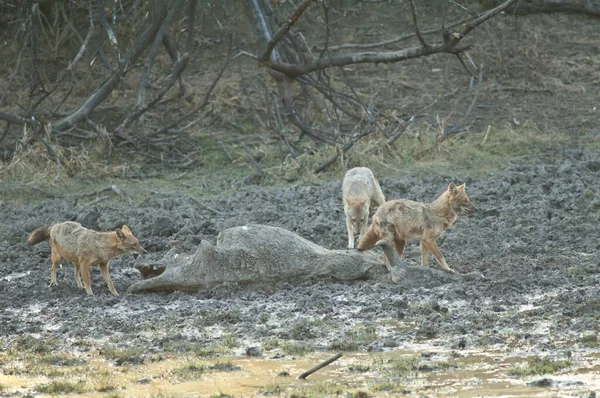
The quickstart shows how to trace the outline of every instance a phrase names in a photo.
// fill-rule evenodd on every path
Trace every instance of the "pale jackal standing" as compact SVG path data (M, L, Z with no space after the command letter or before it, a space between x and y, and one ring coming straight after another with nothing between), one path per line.
M380 206L385 202L385 198L378 183L370 169L365 167L359 167L349 170L345 175L342 188L344 208L348 233L348 249L354 248L354 233L360 233L359 239L366 233L369 213L376 206Z
M402 256L407 239L420 240L420 247L422 255L422 265L428 265L432 253L444 271L455 273L448 265L436 244L437 238L445 231L451 227L461 213L474 213L477 209L471 202L465 191L465 184L458 186L451 182L446 191L431 203L424 203L401 199L388 201L379 208L373 218L373 222L365 235L361 238L357 247L358 250L368 250L374 247L378 240L385 239L392 242L397 252Z

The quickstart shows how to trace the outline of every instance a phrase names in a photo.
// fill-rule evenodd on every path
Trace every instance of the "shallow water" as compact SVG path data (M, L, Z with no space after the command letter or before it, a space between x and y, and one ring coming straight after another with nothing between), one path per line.
M296 380L299 374L330 357L332 353L319 353L300 358L288 357L281 359L238 357L199 360L189 357L171 358L163 361L129 366L114 366L97 356L89 359L87 365L98 371L111 373L110 383L121 388L110 393L125 396L155 396L159 395L192 397L213 395L223 393L235 396L287 396L293 392L310 393L311 389L323 385L339 385L341 390L373 390L373 386L390 376L381 366L402 358L418 358L419 371L393 378L400 381L409 395L472 397L491 396L513 397L520 396L587 396L591 391L600 389L600 362L596 354L578 358L578 362L587 366L570 368L567 372L554 375L543 375L521 378L507 376L509 369L526 362L527 357L504 351L463 350L459 355L455 352L430 346L415 345L410 348L374 353L345 353L340 359L311 375L305 380ZM69 380L61 377L55 378L0 375L0 385L4 387L3 394L32 392L37 384L48 384L52 380ZM193 380L178 381L172 371L190 363L209 366L218 363L226 363L237 368L231 371L206 371ZM99 381L90 376L84 380L90 391L77 395L81 397L105 396L109 394L91 391ZM526 383L544 378L551 378L553 386L541 387L531 387ZM377 396L394 396L390 391L373 392ZM362 364L366 371L360 372L350 370ZM71 372L74 376L70 381L78 381L78 372ZM61 367L75 370L83 367Z

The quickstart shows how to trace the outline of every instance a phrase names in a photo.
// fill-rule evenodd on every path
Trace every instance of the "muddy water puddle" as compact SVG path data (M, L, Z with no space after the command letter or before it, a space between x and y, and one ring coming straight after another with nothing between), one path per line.
M580 356L579 361L566 371L558 374L521 377L509 377L509 371L526 363L527 358L504 352L463 350L458 353L433 347L411 347L410 351L402 349L380 353L345 353L339 360L309 376L307 380L296 380L299 374L330 357L332 353L318 353L295 359L290 357L279 359L240 357L201 359L183 356L140 365L114 366L98 356L89 358L85 366L60 367L62 373L49 377L23 374L19 375L0 374L0 396L19 395L36 392L36 396L76 395L81 397L110 396L168 397L177 396L191 397L218 396L224 394L235 396L305 396L314 397L334 395L347 391L366 391L371 396L445 396L468 397L495 396L588 396L591 391L600 390L600 360L597 355ZM61 382L80 383L80 391L40 394L41 387ZM547 382L541 386L529 386L528 382L537 381L547 378Z

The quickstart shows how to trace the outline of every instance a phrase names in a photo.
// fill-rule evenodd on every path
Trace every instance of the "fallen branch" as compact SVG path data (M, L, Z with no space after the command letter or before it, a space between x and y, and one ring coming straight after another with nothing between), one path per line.
M339 353L323 362L308 370L304 372L296 378L302 380L306 379L308 376L312 374L326 366L330 364L338 359L344 355L341 353Z
M69 198L73 198L77 201L79 199L90 196L98 195L105 192L113 192L128 202L132 201L128 195L115 185L112 185L107 187L90 192L76 195L69 195Z

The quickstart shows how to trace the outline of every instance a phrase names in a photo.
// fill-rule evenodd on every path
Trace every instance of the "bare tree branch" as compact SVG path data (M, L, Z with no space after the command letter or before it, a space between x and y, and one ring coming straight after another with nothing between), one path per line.
M318 0L304 0L292 14L283 25L273 36L269 41L266 48L264 52L260 57L259 60L264 62L271 59L271 55L275 47L285 36L295 24L304 11L311 5Z
M138 97L137 109L141 109L145 107L146 99L146 91L148 83L150 71L156 57L160 44L165 36L167 27L183 6L184 0L176 0L175 3L167 13L161 24L145 62L144 69L141 79Z
M203 108L208 105L210 96L228 66L231 59L231 55L233 39L230 34L228 52L225 61L216 78L211 85L206 93L202 102L198 104L189 112L183 116L165 126L161 127L155 134L160 134L176 126L183 121L187 119Z
M429 45L425 40L420 30L418 19L416 11L416 7L414 3L414 0L409 0L410 7L414 25L416 35L419 41L423 47L428 47Z
M340 45L334 46L330 46L329 49L331 51L335 51L347 49L368 49L380 47L393 44L410 39L417 36L415 32L404 34L395 38L379 42L363 44L356 44L348 43ZM442 27L443 28L438 28L422 31L423 36L439 33L442 32L446 29ZM446 28L450 29L459 26L472 19L468 18L463 20L455 22L451 24Z
M520 2L514 6L514 13L518 15L524 15L538 13L563 13L588 15L594 17L600 17L600 5L598 2L588 1L579 1L565 0L561 1L551 0L529 0ZM497 6L500 2L500 0L488 0L488 5Z
M105 10L104 0L97 0L98 12L98 17L101 25L106 32L110 42L116 49L118 45L118 41L114 32L111 27L108 23Z
M331 67L340 67L353 64L368 63L387 63L403 61L409 59L421 57L439 53L447 53L456 54L467 50L469 46L458 46L459 42L475 28L496 15L512 6L517 0L507 0L499 6L482 14L477 18L463 25L460 30L449 35L449 39L441 44L435 44L426 46L409 48L397 51L379 52L368 52L345 54L334 56L325 56L312 62L304 64L293 64L281 62L277 62L261 57L263 64L270 69L280 72L291 78L295 78L304 74Z
M186 49L185 51L189 53L192 51L195 37L195 22L196 8L197 0L190 0L188 4L187 15L188 21L187 32Z
M134 63L147 48L151 44L159 29L161 21L153 23L146 31L139 35L129 51L123 58L114 72L88 97L80 107L69 115L59 120L53 124L52 129L54 133L66 130L74 126L79 122L86 119L89 115L99 104L103 102L118 84L125 73L127 65Z
M180 59L174 64L171 73L171 77L167 85L157 94L153 100L143 107L138 109L134 112L130 113L115 130L114 134L118 136L122 134L123 130L130 124L139 118L143 114L146 112L162 99L165 94L166 94L179 78L181 74L187 65L189 57L189 53L184 53Z

